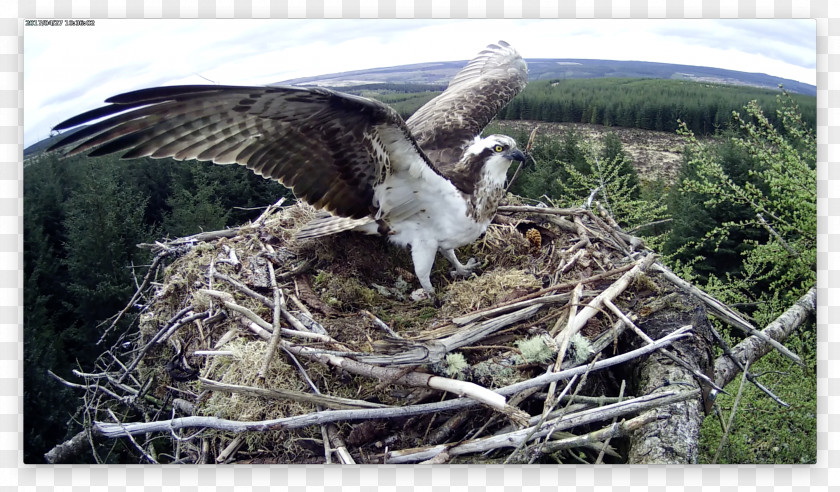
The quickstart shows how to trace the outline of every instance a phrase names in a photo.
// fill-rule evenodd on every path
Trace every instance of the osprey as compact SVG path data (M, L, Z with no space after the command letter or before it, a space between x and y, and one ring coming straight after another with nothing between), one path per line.
M124 151L123 159L145 157L201 160L221 164L240 164L267 178L275 179L291 189L297 197L324 211L298 233L299 240L351 230L384 235L393 243L410 247L416 275L423 289L430 295L434 292L429 276L438 250L454 267L453 275L468 275L475 266L474 259L463 266L453 250L476 240L486 230L504 193L507 170L512 162L526 159L512 138L501 135L479 136L483 128L527 83L527 65L514 48L502 41L487 46L452 79L447 89L406 120L384 103L327 89L286 86L247 87L235 86L173 86L144 89L107 98L109 105L83 113L58 124L54 130L64 130L109 117L82 128L48 149L68 148L67 156L89 151L91 157Z

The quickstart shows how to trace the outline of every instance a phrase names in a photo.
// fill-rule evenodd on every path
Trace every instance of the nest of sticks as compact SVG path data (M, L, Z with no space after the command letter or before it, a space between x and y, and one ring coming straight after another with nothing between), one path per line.
M609 216L586 209L558 209L517 205L503 206L484 237L459 251L461 258L476 257L483 269L469 278L450 278L448 265L440 256L432 273L437 300L413 301L410 293L417 288L409 253L379 238L349 233L298 243L293 234L315 214L306 204L282 205L282 200L245 226L148 245L157 255L133 298L114 321L136 314L133 326L96 360L96 373L76 373L83 383L65 383L84 390L80 442L120 442L143 462L180 463L439 463L626 462L621 439L662 416L649 411L682 401L697 401L716 386L701 369L673 354L668 346L695 337L692 325L675 326L653 337L638 327L656 312L690 310L672 295L680 281L637 239L622 232ZM633 394L641 387L627 384L639 362L654 352L667 355L700 383L688 389L675 386L648 394ZM706 307L737 317L707 298Z

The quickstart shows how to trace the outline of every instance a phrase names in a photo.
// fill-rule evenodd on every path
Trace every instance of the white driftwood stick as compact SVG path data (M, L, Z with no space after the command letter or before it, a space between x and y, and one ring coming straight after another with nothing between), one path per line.
M410 405L404 407L357 410L332 410L272 420L252 422L235 421L210 417L186 417L163 421L146 422L125 424L94 421L94 429L106 437L118 437L149 432L168 432L182 428L199 427L212 428L236 432L293 429L330 422L405 417L427 413L461 409L477 405L476 401L466 398L461 398L434 403ZM617 356L599 361L590 367L586 365L536 377L536 378L500 388L496 392L503 395L512 395L535 386L542 386L554 381L620 364L653 351L683 337L692 326L687 325L651 344Z
M699 390L669 391L647 395L625 402L607 405L599 408L586 410L565 415L545 422L540 429L530 427L499 435L448 445L436 446L432 449L441 451L445 450L452 456L484 452L503 447L515 447L523 443L526 439L533 440L540 439L554 432L609 419L615 416L625 415L629 413L636 413L699 396ZM422 448L390 452L387 458L386 463L407 463L431 459L430 449Z
M505 409L507 399L503 396L490 390L470 382L447 378L437 376L433 376L428 381L429 387L454 393L460 396L466 396L498 410Z
M744 332L749 335L756 336L772 346L781 353L798 364L804 367L804 365L799 357L781 344L768 335L757 330L748 322L730 308L720 301L693 285L680 278L669 269L660 263L654 263L653 268L661 273L665 279L684 290L693 294L700 298L709 309L712 314L722 321Z
M556 341L560 344L560 349L558 353L558 359L562 360L570 344L571 338L582 329L590 319L600 312L606 299L610 300L621 294L629 285L631 281L647 269L655 261L655 255L650 254L637 261L634 267L623 275L615 282L592 300L578 312L563 331L555 337Z

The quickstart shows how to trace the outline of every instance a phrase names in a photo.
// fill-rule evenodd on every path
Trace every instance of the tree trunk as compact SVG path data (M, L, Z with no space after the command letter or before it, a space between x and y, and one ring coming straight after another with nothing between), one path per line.
M685 464L697 463L699 452L699 432L705 415L701 397L676 403L649 411L657 415L658 419L630 434L629 441L628 462L634 464L670 463ZM694 328L692 336L674 343L669 350L698 372L708 375L712 373L712 338L708 319L704 308L696 299L680 293L679 301L640 320L638 326L653 339L657 339L686 324L691 324ZM704 396L708 394L709 386L701 387L693 373L660 352L655 352L635 366L630 386L635 395L644 395L674 389L674 385L679 385L683 390L699 389Z

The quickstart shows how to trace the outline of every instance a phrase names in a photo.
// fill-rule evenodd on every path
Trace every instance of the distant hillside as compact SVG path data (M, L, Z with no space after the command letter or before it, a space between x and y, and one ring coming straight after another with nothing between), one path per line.
M686 65L633 61L570 59L526 59L529 67L529 80L607 78L646 78L687 80L774 89L781 83L789 92L816 96L816 86L764 74ZM317 85L337 87L375 83L395 83L435 85L446 84L464 65L467 61L453 61L415 64L330 74L286 80L275 85Z
M790 92L811 96L816 96L816 87L791 80L766 75L703 67L645 62L571 59L527 59L530 81L555 81L551 84L556 87L557 81L570 83L584 79L611 79L599 81L610 86L632 82L618 79L668 79L760 88L776 91L780 83ZM466 61L454 61L416 64L331 74L286 80L273 85L313 85L326 86L380 100L394 107L403 117L407 117L447 86L449 81L464 65ZM592 123L673 131L672 121L683 114L661 114L664 124L657 124L655 113L652 122L647 122L648 116L635 117L648 109L635 104L633 121L616 118L611 119L603 113L610 107L598 99L599 113L595 116L589 115L584 118L582 114L591 96L583 95L577 100L584 103L584 107L575 109L576 104L564 104L575 115L571 118L521 114L522 109L515 104L501 115L508 119L536 119ZM753 94L744 90L744 97L736 103L721 104L717 102L723 94L712 86L706 90L715 104L710 107L712 124L699 132L709 131L713 126L728 118L729 111L740 109ZM24 159L44 150L61 136L52 136L24 149ZM541 84L531 84L518 101L528 100L530 95L538 91ZM617 91L626 92L629 86L625 85L606 91L599 89L599 97ZM638 85L649 86L653 81L636 81ZM630 106L626 102L618 113L626 112ZM669 101L678 113L681 105ZM696 94L685 93L685 97L697 99ZM655 104L657 97L648 97ZM805 111L807 115L814 100Z

